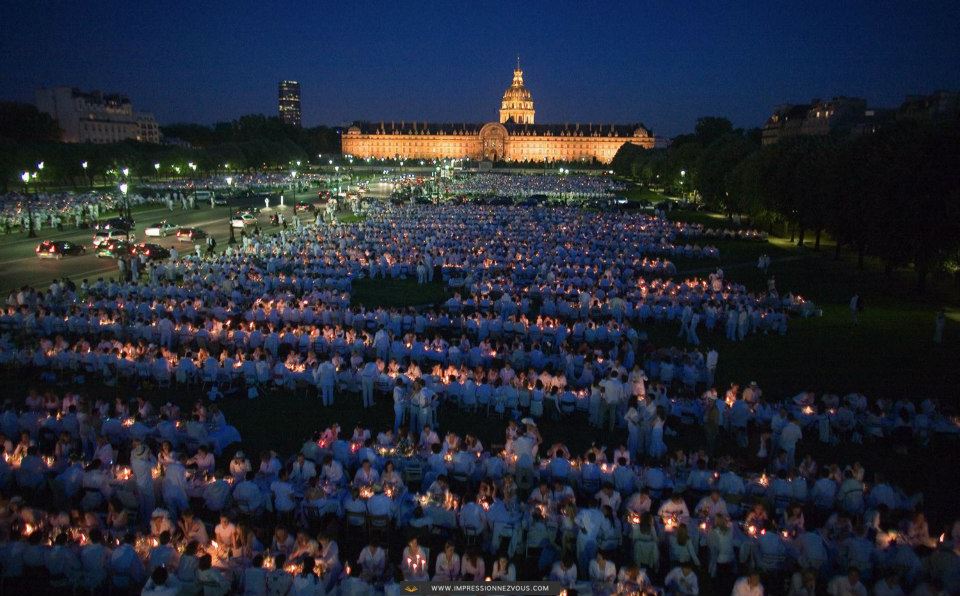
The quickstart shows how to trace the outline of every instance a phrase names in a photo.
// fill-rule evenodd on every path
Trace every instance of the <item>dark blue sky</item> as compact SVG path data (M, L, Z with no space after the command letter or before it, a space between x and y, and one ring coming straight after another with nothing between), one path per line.
M681 0L657 2L478 2L225 2L133 1L59 2L6 0L0 4L0 98L32 101L35 86L61 84L127 93L138 109L154 111L161 123L188 121L208 123L253 112L276 113L277 80L288 77L302 82L304 124L337 123L357 119L479 122L493 120L518 52L536 105L538 122L644 122L659 134L671 135L690 130L698 115L726 115L738 126L759 126L775 105L843 94L862 96L875 106L896 106L906 94L960 88L960 2L916 0L905 2L685 2Z

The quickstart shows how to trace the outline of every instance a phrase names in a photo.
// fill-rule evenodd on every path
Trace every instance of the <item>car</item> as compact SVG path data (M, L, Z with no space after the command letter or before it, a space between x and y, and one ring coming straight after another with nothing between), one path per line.
M170 255L170 250L157 244L149 243L140 243L132 246L132 254L137 256L142 255L146 256L150 260L159 260L168 258Z
M297 201L294 205L294 214L304 211L311 212L315 212L316 208L313 203L306 201Z
M192 242L196 240L202 240L206 238L208 234L200 228L180 228L176 235L179 242Z
M95 225L95 229L100 230L108 230L112 229L129 230L135 229L135 222L131 219L123 217L114 217L99 222Z
M39 258L50 258L61 259L67 255L81 255L86 253L86 247L72 242L64 241L53 241L47 240L40 243L36 248L36 253Z
M255 226L258 222L257 218L253 214L245 212L237 215L232 218L230 222L231 227L236 228L244 228L250 226Z
M102 244L114 240L120 240L129 241L133 240L133 234L126 230L118 229L107 229L103 230L99 230L94 234L92 242L94 247L98 247Z
M166 221L162 221L151 225L144 230L144 236L157 237L165 237L172 233L175 233L178 228L179 227Z
M95 254L99 258L109 258L116 259L125 256L129 256L133 254L131 243L125 240L115 239L101 244L97 249Z

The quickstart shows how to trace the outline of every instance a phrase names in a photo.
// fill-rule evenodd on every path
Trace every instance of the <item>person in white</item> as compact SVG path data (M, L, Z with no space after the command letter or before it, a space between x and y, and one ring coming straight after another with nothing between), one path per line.
M731 596L763 596L764 592L764 588L760 581L759 573L755 572L751 572L747 575L740 578L735 582Z

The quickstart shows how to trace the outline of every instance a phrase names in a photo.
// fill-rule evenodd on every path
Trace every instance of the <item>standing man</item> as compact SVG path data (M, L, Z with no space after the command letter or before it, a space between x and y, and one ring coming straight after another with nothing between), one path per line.
M713 386L715 379L715 373L717 366L719 357L718 353L714 348L710 348L706 355L706 367L708 375L708 385Z
M329 406L333 405L334 397L334 390L336 382L336 369L330 360L326 360L318 366L318 381L321 390L322 402L324 406Z
M609 378L601 382L604 389L601 399L600 405L601 409L599 423L600 428L603 428L605 423L609 420L609 431L614 432L616 425L616 419L621 401L623 397L624 389L622 382L620 381L618 371L615 369L610 372Z
M364 409L371 408L374 404L374 390L376 381L379 376L379 367L382 363L378 358L378 362L368 361L361 370L362 405Z
M788 461L792 470L795 465L795 455L797 442L801 440L803 435L801 428L797 423L794 414L788 415L788 422L780 432L779 443L780 448L786 452Z
M854 325L859 325L859 313L862 309L862 303L860 297L858 293L854 293L850 300L849 305L850 312L852 321Z

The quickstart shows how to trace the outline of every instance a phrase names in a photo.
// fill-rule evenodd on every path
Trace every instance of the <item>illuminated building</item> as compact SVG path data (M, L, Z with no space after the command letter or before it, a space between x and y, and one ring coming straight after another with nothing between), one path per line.
M301 127L301 105L300 84L296 81L284 80L279 82L278 105L278 110L280 119L283 123L298 127Z
M56 121L61 130L61 140L70 143L93 143L102 144L133 140L146 143L159 143L161 139L159 127L153 115L149 113L135 111L129 98L120 94L109 94L98 91L84 92L74 88L62 86L58 87L37 89L35 96L38 110L48 114Z
M482 124L469 124L412 122L390 123L355 122L342 136L342 153L361 158L441 159L446 158L528 162L576 161L609 163L623 143L633 143L648 149L654 146L654 137L642 124L626 125L602 124L534 124L535 111L532 97L523 80L523 72L517 65L511 85L504 93L499 112L499 121Z

